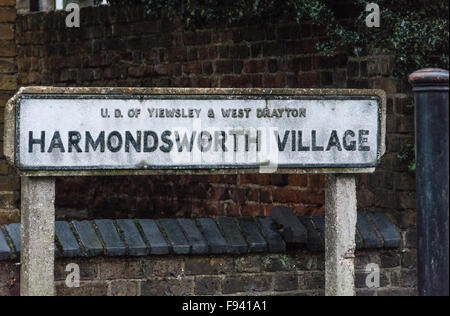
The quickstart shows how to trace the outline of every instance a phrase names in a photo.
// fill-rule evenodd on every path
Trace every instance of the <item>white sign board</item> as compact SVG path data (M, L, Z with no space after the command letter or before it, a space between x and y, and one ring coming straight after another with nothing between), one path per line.
M346 168L369 168L377 165L381 155L381 125L382 101L376 96L346 96L220 95L149 95L145 96L47 95L30 95L21 95L16 106L16 147L15 158L16 166L21 170L138 170L161 169L241 169Z

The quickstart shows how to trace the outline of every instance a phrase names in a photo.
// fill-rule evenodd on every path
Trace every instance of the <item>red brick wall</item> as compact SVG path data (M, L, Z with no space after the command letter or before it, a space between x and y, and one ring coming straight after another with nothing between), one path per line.
M360 210L387 210L398 220L400 226L408 230L413 245L415 220L414 201L414 177L396 157L407 143L412 143L413 129L412 100L406 95L398 92L404 90L392 76L393 62L388 56L377 56L355 59L342 54L329 58L322 56L315 51L315 43L324 31L307 24L298 25L291 21L282 21L277 24L241 25L229 28L214 26L196 31L185 30L179 25L144 20L141 10L126 12L104 7L82 9L81 14L81 29L67 29L64 24L65 13L42 13L19 16L16 25L17 60L19 85L92 86L227 87L293 87L380 88L388 92L388 120L387 153L376 174L359 177L358 194ZM59 219L106 217L160 217L220 215L251 215L268 214L275 203L289 205L299 214L313 214L323 212L324 197L323 176L254 175L250 176L165 176L75 179L59 179L57 185L57 211Z
M231 28L213 27L197 31L185 31L180 25L169 25L156 21L145 21L140 11L122 13L110 8L89 8L81 11L81 29L66 29L63 23L64 17L63 13L35 14L19 17L17 24L19 85L94 86L226 87L344 87L347 57L342 55L334 58L320 57L315 50L315 44L321 32L308 24L298 25L294 22L288 21L278 24L244 25ZM57 182L57 207L78 210L74 212L59 213L61 217L68 218L79 212L80 217L108 217L147 216L152 217L234 215L262 215L270 212L274 204L284 204L293 207L298 214L314 214L322 211L324 202L323 176L254 175L250 176L162 176L131 178L63 179Z

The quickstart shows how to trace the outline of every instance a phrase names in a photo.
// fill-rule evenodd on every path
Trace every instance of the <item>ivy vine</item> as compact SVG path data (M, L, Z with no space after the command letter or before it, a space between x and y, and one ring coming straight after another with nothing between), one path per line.
M406 78L409 73L420 68L431 67L449 68L449 0L443 0L327 0L109 0L111 4L124 8L139 5L143 7L148 18L167 19L171 20L176 17L182 21L187 28L201 28L212 23L230 25L244 21L258 23L270 21L274 22L281 18L291 17L299 23L306 21L325 28L328 36L323 38L318 44L318 51L331 56L338 50L345 50L356 57L374 53L393 54L396 59L395 75L400 78ZM381 28L368 28L364 22L368 14L365 10L367 4L375 2L380 6ZM345 4L352 8L351 12L342 12Z
M410 172L414 172L416 171L415 152L415 145L411 144L408 144L404 147L403 151L398 154L397 155L397 159L406 164Z

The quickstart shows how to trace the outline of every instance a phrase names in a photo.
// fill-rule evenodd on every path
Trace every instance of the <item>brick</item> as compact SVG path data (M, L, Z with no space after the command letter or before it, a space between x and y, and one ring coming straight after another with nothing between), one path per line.
M0 40L13 40L14 38L14 24L6 23L1 23L0 21Z
M221 61L216 61L215 66L215 73L218 74L229 74L233 73L233 61L229 60L219 60Z
M183 232L175 219L163 219L158 221L166 235L173 251L176 254L189 254L191 249L191 248Z
M275 42L269 43L271 42L267 42L263 44L263 51L264 57L278 56L282 56L284 51L284 47L283 43L279 42Z
M249 57L250 51L248 46L244 45L240 45L236 46L231 46L229 49L230 58L235 59L245 59Z
M178 223L182 228L189 243L191 247L193 254L204 254L208 253L208 245L195 223L192 219L177 219Z
M0 210L0 225L4 225L7 224L20 222L20 211L16 209L8 209L4 210Z
M299 191L294 189L281 188L274 191L274 200L275 202L284 203L298 203L299 201L298 195Z
M374 78L370 80L371 87L374 89L380 89L384 90L387 94L392 94L397 92L398 90L398 83L395 79L391 78Z
M241 214L243 216L248 216L252 217L265 215L264 214L264 210L261 206L260 204L247 204L242 207Z
M360 73L360 69L359 65L360 65L358 62L354 61L349 61L347 65L347 69L348 77L359 77Z
M90 221L83 221L81 222L77 221L73 221L72 224L75 230L78 235L85 250L85 254L89 257L100 256L98 255L103 255L104 251L103 247Z
M167 242L163 236L154 220L139 220L139 225L141 226L143 233L145 237L149 243L150 247L150 253L154 255L164 255L169 253L169 246Z
M70 227L69 223L65 222L57 221L55 224L55 234L62 248L62 256L67 257L80 257L82 254L80 247Z
M278 38L283 39L296 39L299 35L301 26L298 24L289 24L287 25L282 25L278 26L277 35L278 33Z
M219 294L221 281L220 283L220 277L205 276L207 277L196 277L195 280L194 295L215 295Z
M198 219L199 227L204 236L207 241L210 248L210 252L214 254L221 254L228 253L229 249L226 241L220 232L216 223L212 219L208 218L202 218Z
M98 277L100 280L129 279L142 279L145 277L143 265L141 261L134 260L126 260L122 259L120 260L109 258L110 259L100 261L99 266Z
M267 243L264 238L261 234L254 218L250 217L242 217L238 218L238 222L241 229L249 245L250 252L263 252L267 251Z
M258 275L257 277L251 276L233 276L225 278L222 282L222 293L225 294L246 293L248 294L269 291L270 289L272 281L272 277L268 275Z
M380 255L381 261L381 268L392 268L397 267L401 265L401 255L396 253L386 253Z
M1 78L0 76L0 90L16 90L17 88L17 77L14 75L5 75L2 74Z
M160 277L165 277L163 278L172 277L179 278L184 276L184 261L182 257L177 256L172 258L168 257L155 258L153 257L148 259L142 260L138 266L143 273L145 278Z
M349 79L347 82L347 86L348 88L359 89L365 89L369 88L369 81L366 79Z
M17 68L14 59L10 58L0 58L0 73L5 74L11 73L15 73L17 70Z
M130 219L124 219L120 220L117 220L117 224L121 234L127 246L128 255L133 256L146 256L148 252L147 247L141 236L139 231L134 221Z
M113 296L137 296L138 292L139 282L131 281L117 280L110 282L110 295Z
M307 290L308 289L324 289L325 287L325 276L323 272L307 272L299 276L299 278Z
M238 254L243 254L248 252L248 247L247 243L242 235L237 223L236 219L231 217L220 217L216 220L221 229L224 234L225 240L226 238L231 253Z
M264 73L266 70L266 64L265 60L249 60L244 62L244 72L247 73Z
M11 210L11 212L18 203L19 199L18 193L13 191L11 192L7 192L9 191L5 192L1 192L0 195L0 209ZM1 114L1 109L0 112Z
M407 190L414 191L415 189L416 184L415 179L415 174L413 173L398 173L394 175L394 179L395 187L398 190Z
M104 242L106 250L106 254L109 256L124 256L126 253L126 248L118 233L113 221L111 220L95 220L94 222L97 227L100 234Z
M15 6L16 4L16 0L0 0L0 6Z
M388 289L381 289L377 291L377 295L383 297L383 296L392 297L399 296L397 297L410 296L418 296L417 290L415 289L392 288L391 288L386 288Z
M190 279L170 279L166 280L149 280L141 283L141 295L144 296L188 296L193 295L194 289L194 281Z
M238 273L257 273L261 272L261 268L262 260L261 256L257 255L247 255L240 257L236 258L235 263L235 271Z
M279 74L271 75L267 74L263 76L263 86L267 88L281 88L285 87L286 83L286 75L281 73L277 73Z
M402 270L401 274L402 282L402 286L408 288L417 288L417 281L418 283L417 276L417 271L415 270Z
M408 268L408 269L417 267L417 250L413 249L409 249L402 254L402 259L401 264L403 268Z
M258 220L261 231L264 237L267 242L269 252L284 252L286 249L286 245L285 241L281 237L281 235L274 220L270 217L260 217L256 220Z
M399 194L398 192L399 206L403 209L414 209L416 206L415 193L413 192L400 192Z
M304 73L297 75L297 83L298 87L305 88L309 88L318 87L320 84L320 76L318 73L314 72L309 72L311 73Z
M333 73L331 72L321 72L320 76L321 78L321 85L324 86L328 86L332 85L334 81L333 80Z
M0 262L0 296L19 296L20 292L20 267L16 264L7 262L3 263Z
M212 257L192 257L186 258L185 265L185 275L211 275L228 274L234 271L234 263L232 257L221 257L216 256Z
M288 175L288 185L291 186L302 187L306 187L307 185L307 176L303 175Z
M183 73L188 75L195 74L202 74L203 70L202 69L202 63L200 62L193 62L195 63L183 64L182 69Z
M269 272L286 271L291 271L295 266L290 257L286 255L280 254L276 254L278 255L270 254L272 255L267 255L263 257L262 262L262 267L263 271Z
M92 296L96 297L107 296L108 290L108 285L103 282L96 282L86 281L80 283L80 287L76 288L68 288L64 282L56 285L56 290L57 296L75 296L88 297Z
M280 292L293 291L298 289L298 277L296 273L279 273L274 276L274 290Z

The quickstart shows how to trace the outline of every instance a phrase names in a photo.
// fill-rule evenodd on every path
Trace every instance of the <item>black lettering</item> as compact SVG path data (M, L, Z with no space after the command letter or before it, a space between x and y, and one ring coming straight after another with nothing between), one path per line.
M277 138L278 146L279 151L282 152L284 151L287 143L290 131L286 131L282 142L281 139L280 139L278 131L275 131L275 134Z
M337 132L336 130L333 130L330 137L328 145L326 150L329 151L330 151L332 147L335 147L339 150L337 151L342 151L342 148L338 137Z
M226 135L225 131L216 131L215 134L215 152L218 152L219 150L219 146L221 146L221 148L222 152L226 152L228 151L226 147Z
M356 151L356 141L350 141L350 144L348 141L348 137L355 137L355 133L351 130L347 130L344 134L343 139L343 145L345 150L350 151Z
M233 135L234 139L234 152L238 152L238 136L244 135L244 132L242 131L230 131L229 134Z
M31 131L29 131L29 148L28 152L31 153L33 152L33 145L40 145L40 149L41 153L44 153L45 151L45 131L41 131L41 138L39 139L34 139L33 136L33 132Z
M172 150L173 146L173 142L170 138L171 134L172 135L171 131L164 131L162 134L161 138L162 142L166 144L166 146L160 146L160 150L166 153L168 153Z
M87 152L87 154L90 150L90 145L95 153L96 149L100 146L100 152L105 152L105 133L104 131L100 132L100 133L97 139L94 141L89 131L86 132L86 137L85 152Z
M151 131L144 131L144 151L145 153L152 152L156 151L156 150L158 147L158 143L159 143L157 134L155 132ZM149 137L152 137L153 139L153 144L150 148L149 145Z
M324 151L324 147L320 146L317 146L316 143L316 133L317 133L314 129L311 133L312 143L312 151Z
M63 143L61 139L60 134L57 130L54 134L49 147L48 152L48 153L52 153L54 149L59 149L61 153L65 153L65 149Z
M310 147L308 146L303 146L303 133L302 131L298 131L298 151L310 151Z
M123 143L122 135L117 131L113 131L108 135L107 142L107 147L111 152L115 153L120 151L122 147ZM114 144L113 142L113 138L116 138L116 142Z
M295 152L296 150L296 133L293 129L293 131L291 131L292 135L292 152Z
M260 147L261 139L260 131L257 131L257 133L256 138L250 138L250 135L247 133L245 136L245 148L246 152L249 152L249 147L250 143L254 143L256 145L256 149L258 153L260 151Z
M229 118L231 113L231 109L222 109L222 114L224 118Z
M82 151L82 150L79 145L79 144L81 140L81 135L79 132L75 131L71 131L68 133L69 137L69 145L68 152L71 153L75 147L76 152L81 153Z
M197 142L199 150L202 152L206 152L209 151L212 146L212 136L209 132L205 131L202 131L199 136L198 138L198 142ZM207 143L205 145L205 139Z
M300 112L299 117L301 118L303 118L301 117L306 118L306 109L304 108L300 108L299 111Z
M190 142L186 133L183 136L183 140L181 141L179 133L177 131L173 133L175 134L175 140L177 144L178 150L178 152L182 153L185 147L188 152L192 152L195 140L195 138L197 134L196 130L192 132Z
M359 133L359 151L370 151L370 146L364 146L365 142L366 144L368 140L367 137L363 137L369 135L369 131L367 130L360 130Z
M141 131L137 131L136 136L136 140L133 136L129 131L126 131L125 140L125 152L130 152L130 144L133 146L136 152L141 152L142 136L142 135Z

